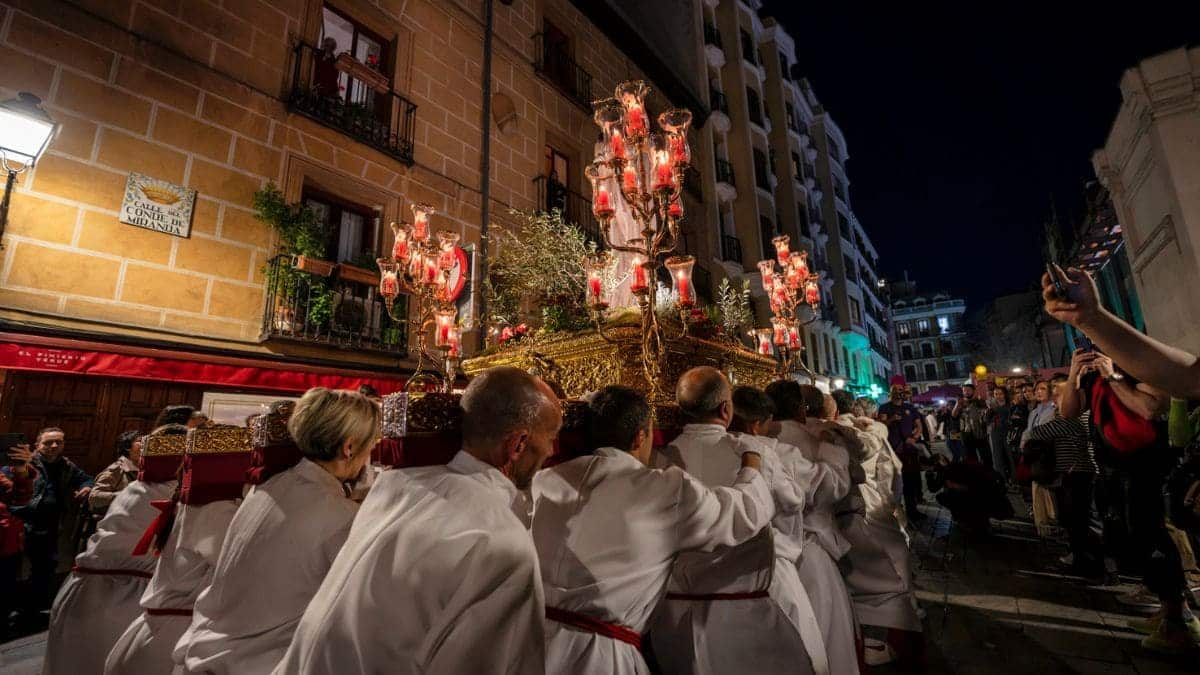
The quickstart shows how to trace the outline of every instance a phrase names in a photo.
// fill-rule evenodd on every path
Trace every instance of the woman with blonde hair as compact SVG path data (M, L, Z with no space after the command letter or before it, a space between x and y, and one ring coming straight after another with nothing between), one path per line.
M380 410L374 402L358 392L312 388L297 402L281 401L251 423L257 450L295 445L302 457L299 462L254 486L232 521L220 553L211 585L199 595L191 627L176 647L175 659L187 672L268 674L285 654L303 612L320 585L346 539L357 510L348 486L369 469L370 452L378 437Z

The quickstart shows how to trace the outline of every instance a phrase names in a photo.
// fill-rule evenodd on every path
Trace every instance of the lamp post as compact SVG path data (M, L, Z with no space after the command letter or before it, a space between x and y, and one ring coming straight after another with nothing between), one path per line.
M7 174L3 198L0 202L0 248L6 224L11 196L17 175L33 167L57 132L59 126L41 107L41 100L36 96L27 92L20 92L16 98L0 102L0 165Z

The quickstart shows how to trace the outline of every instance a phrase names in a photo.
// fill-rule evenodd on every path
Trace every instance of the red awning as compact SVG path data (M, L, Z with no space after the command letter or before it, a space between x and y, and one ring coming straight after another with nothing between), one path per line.
M362 384L369 384L381 395L399 391L405 384L404 374L391 377L374 372L338 369L297 364L278 364L237 357L212 356L66 340L8 334L0 336L0 368L22 370L215 385L293 392L302 392L314 386L352 390Z

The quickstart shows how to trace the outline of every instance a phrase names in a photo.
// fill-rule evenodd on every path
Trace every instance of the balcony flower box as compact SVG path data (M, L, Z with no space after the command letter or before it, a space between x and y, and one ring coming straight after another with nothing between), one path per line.
M380 278L378 274L374 271L345 263L341 263L337 265L338 277L344 280L369 286L375 286L379 284Z
M295 269L319 276L326 277L331 276L337 264L331 262L301 255L296 256L294 265Z
M347 73L351 77L363 83L378 93L383 94L390 92L390 83L385 75L372 67L354 58L348 53L342 53L336 58L335 66L339 71Z

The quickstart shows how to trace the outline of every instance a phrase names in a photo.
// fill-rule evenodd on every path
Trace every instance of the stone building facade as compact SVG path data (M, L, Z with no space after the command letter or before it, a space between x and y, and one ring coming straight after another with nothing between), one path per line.
M1179 48L1142 61L1125 72L1120 82L1122 103L1104 145L1091 158L1097 176L1108 190L1116 210L1148 335L1193 353L1200 352L1200 296L1194 289L1200 288L1200 159L1200 48Z
M295 394L312 384L343 386L366 380L385 390L399 386L410 363L402 342L384 338L370 281L338 277L334 324L345 329L314 336L286 335L267 280L278 240L272 228L253 216L254 192L273 182L289 203L309 203L330 225L329 262L350 264L391 249L390 221L406 219L411 202L430 202L438 211L432 227L458 232L467 246L479 244L483 187L480 156L485 15L479 2L358 0L1 0L0 5L0 101L30 91L63 128L39 163L18 181L0 260L0 331L4 331L0 429L32 432L53 419L76 440L69 452L94 469L107 462L112 439L125 429L140 427L164 403L250 395ZM696 108L699 139L709 133L697 93L702 83L686 80L663 47L622 26L611 5L560 0L494 2L491 102L490 223L510 222L509 211L560 207L585 230L591 218L583 172L597 135L589 104L626 79L646 78L656 91L649 103L652 113L674 104ZM117 217L130 171L198 190L190 236L178 237L121 223ZM713 173L701 170L686 196L690 247L707 260L700 223L716 222ZM692 63L703 59L699 3L680 3L676 29ZM332 56L345 51L375 72L330 70ZM711 166L710 142L696 141L696 166ZM338 43L332 53L320 53L326 37Z

